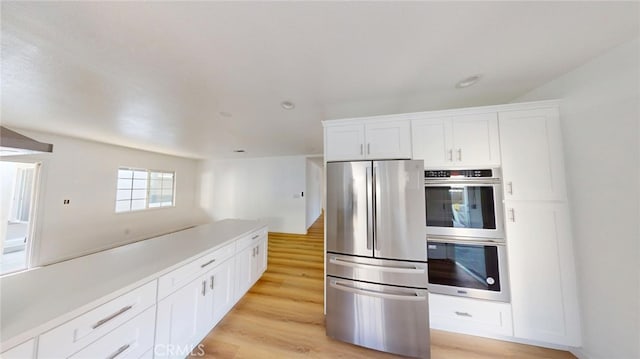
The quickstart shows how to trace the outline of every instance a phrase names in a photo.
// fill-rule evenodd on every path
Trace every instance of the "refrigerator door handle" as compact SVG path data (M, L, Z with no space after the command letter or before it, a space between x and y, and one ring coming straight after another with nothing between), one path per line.
M378 174L378 167L374 161L372 170L373 174L372 175L373 180L372 183L372 190L373 206L371 211L373 218L373 222L370 228L373 228L374 236L377 231L378 227L377 220L377 196L378 190L377 186ZM374 238L374 251L380 250L379 249L377 238Z
M332 264L355 268L368 269L374 269L383 272L401 273L412 274L426 274L426 268L423 268L415 266L408 267L402 266L389 266L370 264L361 263L353 262L345 260L335 257L331 257L328 261Z
M374 190L373 183L373 175L371 167L367 167L366 170L367 194L367 238L366 249L372 249L373 235L374 214L373 191Z
M370 296L386 299L398 300L405 301L426 301L427 297L416 292L404 294L394 294L386 293L368 289L364 289L356 288L335 280L330 280L329 285L335 289L361 295Z

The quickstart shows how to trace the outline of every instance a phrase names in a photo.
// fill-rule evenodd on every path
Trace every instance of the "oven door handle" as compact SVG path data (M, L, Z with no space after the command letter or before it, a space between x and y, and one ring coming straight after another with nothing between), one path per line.
M423 267L413 266L390 266L371 264L367 264L354 262L340 259L336 257L332 257L329 259L329 263L348 267L364 269L370 269L377 270L383 272L399 273L412 274L425 274L427 269Z
M456 244L471 245L482 245L501 246L505 246L505 243L503 239L497 240L486 240L468 239L461 237L448 237L450 238L441 237L427 236L427 242L436 242Z
M333 288L339 290L361 295L370 296L386 299L398 300L405 301L425 301L427 297L423 295L418 292L413 292L405 294L392 294L368 289L356 288L335 280L330 280L329 285Z

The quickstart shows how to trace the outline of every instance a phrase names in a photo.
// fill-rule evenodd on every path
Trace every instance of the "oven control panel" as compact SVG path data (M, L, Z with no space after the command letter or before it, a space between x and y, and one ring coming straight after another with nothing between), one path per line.
M493 169L468 169L466 170L428 170L424 171L425 178L449 178L453 177L476 178L489 178L493 177Z

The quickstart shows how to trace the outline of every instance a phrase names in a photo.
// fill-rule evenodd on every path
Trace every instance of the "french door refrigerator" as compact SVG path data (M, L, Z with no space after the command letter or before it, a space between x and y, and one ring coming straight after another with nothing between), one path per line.
M424 193L423 160L391 160L383 161L327 162L326 227L326 334L335 339L382 351L413 357L430 358L427 282L427 258Z

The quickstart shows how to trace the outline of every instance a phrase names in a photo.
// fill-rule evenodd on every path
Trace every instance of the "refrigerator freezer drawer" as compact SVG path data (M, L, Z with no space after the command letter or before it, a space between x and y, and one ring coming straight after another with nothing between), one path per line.
M411 262L358 257L327 253L326 262L327 275L356 280L402 286L421 288L427 288L428 282L428 274L427 263L421 262Z
M329 337L373 349L400 355L430 359L430 344L428 299L427 290L405 288L346 280L327 276L326 285L327 301L326 332Z

